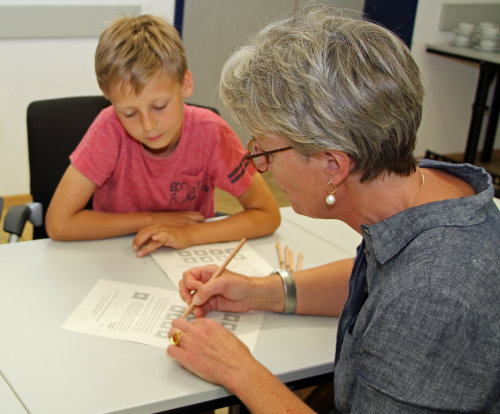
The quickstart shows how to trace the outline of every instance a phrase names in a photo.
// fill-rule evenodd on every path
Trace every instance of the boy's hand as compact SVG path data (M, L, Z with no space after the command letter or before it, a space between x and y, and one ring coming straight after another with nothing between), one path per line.
M162 246L171 247L175 249L182 249L190 246L191 242L188 236L187 226L171 225L172 226L162 225L153 225L140 230L136 235L133 242L133 247L136 252L137 257L142 257L148 254Z
M204 222L205 218L200 212L192 211L174 211L172 212L159 212L151 213L153 216L153 220L156 224L141 229L136 235L133 242L133 247L137 252L137 257L142 257L162 246L171 247L177 249L188 248L191 244L187 235L186 226L193 224Z

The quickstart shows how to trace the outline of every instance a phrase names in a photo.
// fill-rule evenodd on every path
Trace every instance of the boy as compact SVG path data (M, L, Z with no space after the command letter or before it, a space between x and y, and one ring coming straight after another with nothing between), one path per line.
M280 218L278 206L263 179L244 159L246 153L237 136L223 120L211 111L184 104L183 100L192 94L194 83L177 30L157 16L143 15L136 17L123 17L111 24L100 36L95 57L95 68L99 86L112 105L99 114L70 158L71 162L55 192L47 212L46 227L50 237L56 240L96 239L123 235L137 232L132 245L140 258L161 246L181 249L191 245L263 236L271 233L279 226ZM205 218L214 216L214 187L219 187L237 197L244 210L221 221L205 222ZM84 206L93 195L93 210L85 210Z

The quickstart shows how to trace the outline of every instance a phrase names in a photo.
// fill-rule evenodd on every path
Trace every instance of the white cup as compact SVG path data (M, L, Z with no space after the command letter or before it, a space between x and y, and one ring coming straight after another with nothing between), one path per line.
M460 22L458 25L458 32L462 35L470 35L474 32L475 28L475 25L467 22Z
M487 26L480 29L480 36L483 37L490 38L498 36L499 32L499 28L494 26Z
M470 37L468 36L460 35L456 35L454 39L454 44L458 46L468 46L470 42Z
M481 32L485 29L489 29L494 28L498 29L499 25L495 23L489 22L483 22L479 23L479 31L481 31Z
M492 49L496 47L497 46L497 42L496 40L488 39L480 39L479 42L479 47L485 49Z

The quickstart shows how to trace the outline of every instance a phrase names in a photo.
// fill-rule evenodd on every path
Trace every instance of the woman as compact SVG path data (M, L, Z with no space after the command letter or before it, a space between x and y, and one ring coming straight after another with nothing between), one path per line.
M405 45L394 35L373 23L314 12L270 25L231 57L223 69L220 95L233 115L254 137L249 145L250 157L259 171L271 170L277 183L288 193L294 211L307 216L342 220L364 236L356 258L294 273L255 279L226 271L221 277L205 284L216 268L209 266L186 271L180 289L185 302L195 302L197 318L212 310L243 312L251 309L333 316L340 315L335 362L335 406L339 411L364 413L497 412L500 408L498 380L500 376L500 314L498 302L500 295L500 213L492 201L493 189L489 175L478 167L425 161L417 165L413 152L422 109L423 90L418 69ZM171 332L180 331L180 344L169 346L168 354L193 373L230 390L254 413L310 412L309 408L258 362L234 336L210 319L198 318L192 323L176 319ZM296 298L289 287L291 279L295 282Z

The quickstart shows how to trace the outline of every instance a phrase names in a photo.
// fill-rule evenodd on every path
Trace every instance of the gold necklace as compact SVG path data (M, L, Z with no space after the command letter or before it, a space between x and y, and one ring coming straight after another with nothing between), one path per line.
M422 181L421 179L421 184L418 192L413 202L409 208L410 208L414 207L421 193L422 189L424 185L425 177L423 172L420 168L419 166L415 167L417 168L421 175Z

